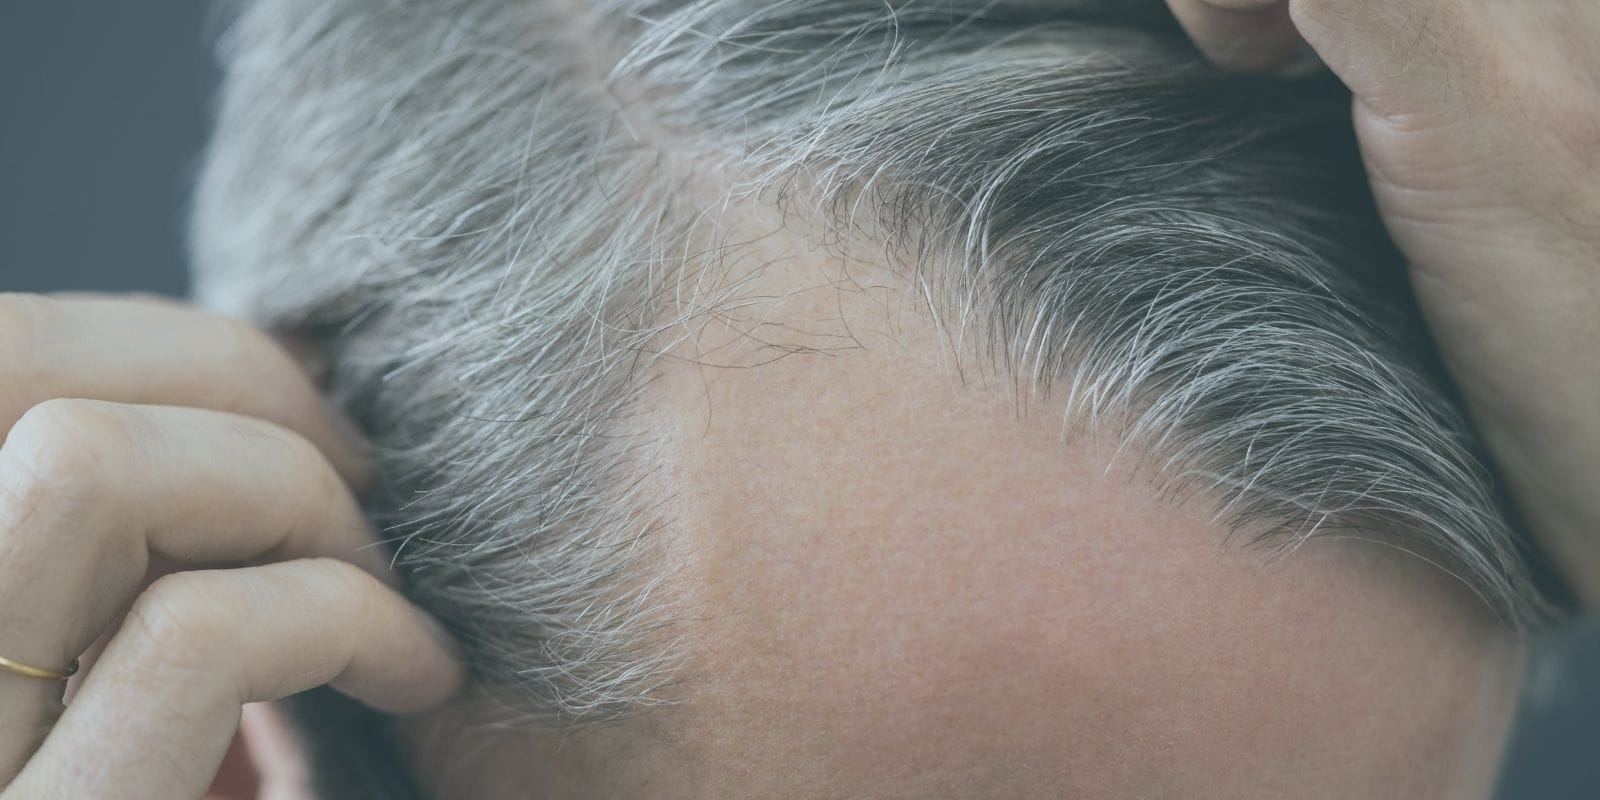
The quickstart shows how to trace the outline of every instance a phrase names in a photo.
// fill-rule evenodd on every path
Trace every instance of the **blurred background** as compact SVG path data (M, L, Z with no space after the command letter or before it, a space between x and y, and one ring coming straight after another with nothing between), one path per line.
M0 291L142 291L181 295L185 288L184 218L189 186L203 144L215 74L205 40L207 16L202 0L169 0L159 3L101 3L0 0ZM1545 644L1552 657L1533 673L1499 796L1503 800L1600 799L1600 629L1591 624L1558 633Z

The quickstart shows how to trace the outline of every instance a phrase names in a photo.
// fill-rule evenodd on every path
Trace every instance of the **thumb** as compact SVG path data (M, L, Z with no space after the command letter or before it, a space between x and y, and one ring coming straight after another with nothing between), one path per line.
M1382 116L1448 111L1463 104L1457 93L1466 90L1462 70L1472 64L1487 65L1493 58L1480 50L1482 38L1473 34L1473 20L1456 0L1412 0L1404 3L1387 0L1289 0L1289 11L1293 24L1322 60L1369 108Z

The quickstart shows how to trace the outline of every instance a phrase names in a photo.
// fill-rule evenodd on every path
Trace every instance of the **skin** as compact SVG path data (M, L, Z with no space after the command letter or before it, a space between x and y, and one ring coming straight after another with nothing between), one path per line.
M950 383L945 342L898 314L895 297L837 291L845 277L807 264L770 288L793 301L787 319L860 321L851 331L871 347L838 359L786 359L761 370L680 370L666 374L652 413L683 533L664 539L664 564L683 573L682 627L700 646L685 666L682 704L644 720L578 737L505 739L484 750L522 769L485 774L477 787L526 791L530 767L559 794L614 789L646 796L965 795L1482 797L1505 733L1518 650L1489 626L1449 581L1411 560L1330 541L1264 564L1259 555L1222 545L1201 505L1170 502L1153 493L1103 439L1075 438L1062 446L1048 411L1018 417L1009 394L978 383ZM0 304L0 655L56 670L100 639L108 642L62 714L59 682L0 672L0 797L199 797L210 783L243 705L329 682L378 708L399 713L438 706L463 679L450 645L395 591L370 553L351 494L366 481L360 453L317 400L314 386L273 341L238 324L195 311L141 301L4 297ZM1217 24L1217 3L1172 1L1209 52L1253 68L1275 63L1287 49L1282 9L1300 34L1356 92L1356 120L1381 204L1446 354L1529 522L1592 605L1600 601L1600 376L1596 338L1600 9L1586 0L1295 0L1286 6L1235 0L1250 16ZM418 755L437 787L464 785L465 757L429 738L452 725L456 707L420 719ZM696 333L694 361L739 348L746 333L707 328ZM820 269L830 294L865 299L866 308L807 306L803 294ZM180 570L146 586L153 558Z
M1521 650L1448 575L1375 543L1321 539L1280 558L1230 542L1206 498L1166 499L1138 464L1142 453L1100 433L1062 438L1062 406L1034 397L1021 414L1012 385L971 352L957 358L903 279L880 266L827 257L776 228L737 236L760 244L743 260L762 268L690 279L695 286L737 282L747 298L684 329L652 385L642 429L656 434L655 463L669 523L657 542L676 604L672 630L690 653L669 706L637 720L587 733L484 739L470 735L471 710L430 720L412 740L437 797L515 798L540 785L551 797L682 798L756 797L1469 798L1489 796L1514 703Z
M0 671L0 706L8 710L0 736L0 776L6 800L54 797L200 797L210 784L247 702L276 699L328 682L378 708L401 712L434 705L455 691L463 674L452 648L394 588L382 560L365 547L373 540L352 493L369 478L359 446L344 439L311 383L280 346L245 324L170 304L147 301L0 295L0 428L7 432L0 456L0 650L14 661L57 671L100 639L104 645L63 712L61 682ZM180 570L149 582L154 559ZM223 571L199 566L271 562Z
M1592 311L1600 297L1600 5L1588 0L1426 0L1168 0L1201 48L1226 65L1253 70L1277 65L1304 40L1354 92L1354 122L1383 217L1408 260L1414 286L1443 354L1528 523L1590 609L1600 605L1600 390L1600 320Z

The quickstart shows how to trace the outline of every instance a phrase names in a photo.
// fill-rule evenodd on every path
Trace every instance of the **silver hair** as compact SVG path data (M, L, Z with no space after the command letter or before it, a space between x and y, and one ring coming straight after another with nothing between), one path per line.
M711 298L689 313L662 297L687 261L727 257L731 245L695 250L709 215L760 198L822 214L844 242L870 238L923 289L947 336L979 345L1025 389L1065 397L1071 424L1115 419L1171 491L1208 492L1233 531L1269 549L1336 532L1373 538L1438 562L1514 629L1537 625L1548 613L1474 438L1452 399L1365 190L1339 88L1325 80L1224 77L1198 63L1155 0L697 0L261 0L238 11L220 42L226 73L215 135L198 188L192 231L197 296L207 304L323 339L335 365L332 390L372 436L385 482L371 506L414 598L458 633L483 684L504 690L530 717L600 719L660 700L674 673L668 586L645 563L652 531L672 524L656 506L635 414L662 331L731 297Z

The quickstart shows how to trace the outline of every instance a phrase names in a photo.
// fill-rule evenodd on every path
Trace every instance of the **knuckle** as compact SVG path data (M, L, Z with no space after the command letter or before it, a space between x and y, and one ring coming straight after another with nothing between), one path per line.
M373 596L380 590L385 588L379 580L366 571L351 563L337 558L322 556L307 559L317 570L327 576L337 591L352 596L366 597Z
M263 466L259 473L287 478L316 463L313 459L315 450L291 430L269 421L237 414L226 414L215 417L219 433L241 452L250 454L252 460ZM286 482L271 487L278 492L291 488Z
M304 509L336 509L355 502L339 475L312 443L294 431L264 420L231 416L226 423L232 437L236 437L240 452L247 453L258 466L257 474L261 476L260 490L277 497L288 498L293 502L274 504L272 518L285 531L278 555L301 552L307 544L328 534L321 526L322 515L307 515Z
M342 599L341 603L357 625L363 627L376 621L381 599L389 589L372 574L349 562L330 557L318 557L309 560L315 568L325 576L331 585L331 589Z
M126 411L112 403L78 399L52 399L29 408L12 428L0 450L0 522L13 525L45 503L63 509L89 508L106 459L127 449L131 435Z
M230 596L209 573L174 573L159 578L138 597L128 614L124 627L144 657L141 662L155 665L162 671L209 668L216 648L225 640L231 630L225 618L234 604Z

